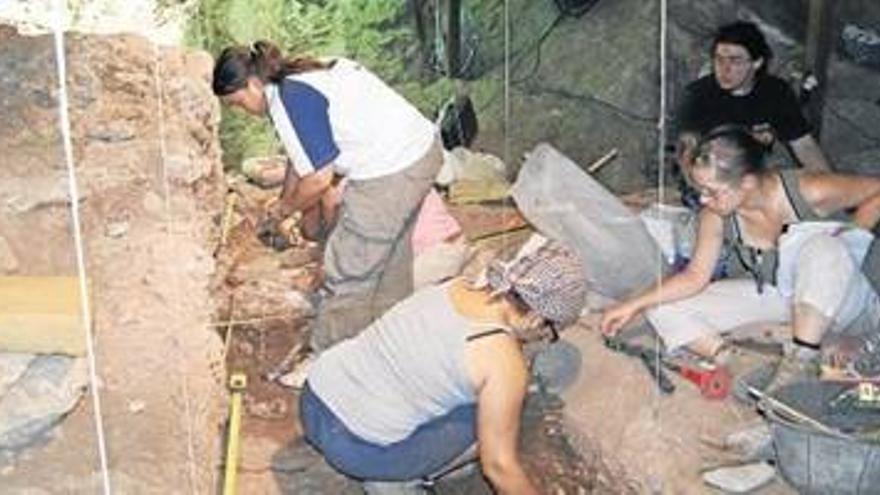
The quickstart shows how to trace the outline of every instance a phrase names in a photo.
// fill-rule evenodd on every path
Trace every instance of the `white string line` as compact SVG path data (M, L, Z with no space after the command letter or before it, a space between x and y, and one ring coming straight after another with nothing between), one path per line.
M155 60L155 68L153 72L157 96L160 157L164 202L167 246L169 255L173 247L174 223L174 218L171 205L171 192L168 175L164 101L164 91L161 81L161 54L157 43L153 39L152 43ZM189 471L189 483L190 493L197 493L196 489L197 471L195 460L191 405L187 374L183 366L184 361L181 356L182 351L177 336L173 336L172 341L176 347L177 365L184 402L185 423L187 439L187 456Z
M107 495L112 494L108 468L106 447L93 341L91 313L88 290L81 224L79 214L79 193L76 180L68 106L68 96L66 82L66 63L62 25L67 16L66 6L63 0L56 0L53 9L55 20L52 27L54 39L54 46L59 84L59 101L60 127L67 170L69 191L71 204L72 226L75 244L81 312L85 329L85 335L90 384L102 479L103 493Z
M509 6L509 0L504 0L504 65L503 69L504 73L504 84L503 129L503 160L505 167L506 175L510 178L511 163L510 158L510 140L509 133L510 127L509 123L510 115L510 29ZM505 212L502 217L502 221L507 222L507 213ZM515 241L511 238L510 242L511 244ZM502 244L506 246L506 242Z
M510 101L510 23L509 0L504 0L504 84L503 133L503 145L504 163L508 168L510 165L510 140L509 135Z
M667 96L666 87L667 67L666 63L667 41L667 0L660 0L659 58L660 87L659 104L659 114L657 124L658 135L657 156L658 161L657 188L657 210L659 214L665 194L665 184L664 179L665 157ZM655 376L660 377L662 372L660 341L659 337L655 332L654 341L655 363ZM662 252L658 252L657 269L658 289L662 300L664 267L665 263ZM660 392L658 387L655 397L654 415L659 414L659 406Z

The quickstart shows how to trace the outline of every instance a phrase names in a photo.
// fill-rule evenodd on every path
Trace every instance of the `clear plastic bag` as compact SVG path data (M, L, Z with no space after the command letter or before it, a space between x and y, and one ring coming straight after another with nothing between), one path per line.
M668 268L659 248L639 217L630 212L617 198L573 162L549 145L542 142L529 154L512 189L512 195L519 209L534 227L548 237L559 240L578 252L585 266L587 279L593 290L603 295L619 299L652 285Z

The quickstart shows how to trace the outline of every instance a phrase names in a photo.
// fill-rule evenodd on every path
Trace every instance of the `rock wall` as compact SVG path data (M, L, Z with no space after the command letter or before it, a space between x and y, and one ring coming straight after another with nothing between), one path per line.
M510 120L505 127L503 119L504 78L500 66L487 76L497 83L487 91L490 96L478 95L478 112L481 126L476 145L504 158L505 133L509 150L508 165L515 168L521 163L523 154L540 142L548 142L585 167L614 147L621 151L618 158L595 174L598 179L615 191L626 192L657 186L660 176L670 185L669 164L659 173L657 124L660 98L660 3L637 0L599 1L581 17L564 17L547 33L559 13L554 2L511 0L510 83ZM803 41L807 2L796 0L769 2L758 0L669 0L667 4L666 67L667 121L670 125L684 86L696 77L708 62L707 49L713 33L718 25L738 19L753 20L761 25L778 57L771 69L797 86L799 75L803 73ZM856 64L836 52L832 56L822 144L839 170L877 173L880 156L880 135L874 131L880 124L880 107L877 103L876 72ZM849 0L841 3L834 43L838 45L843 23L851 22L876 26L880 23L880 7L869 0ZM487 36L483 43L487 46L495 42ZM675 142L671 127L667 142ZM487 56L502 58L500 50ZM787 156L780 148L779 158Z
M118 493L208 493L214 490L219 462L219 426L224 404L222 345L211 325L212 310L209 289L215 267L211 254L216 233L212 215L221 210L222 174L217 137L219 110L209 87L211 60L206 54L158 47L136 36L92 36L69 34L66 38L68 98L86 265L90 286L100 400L112 482ZM13 28L0 26L0 116L0 149L4 150L0 174L0 271L5 274L77 276L66 166L59 127L59 89L52 36L20 36ZM73 412L35 446L1 459L0 480L6 493L90 492L101 484L90 388Z

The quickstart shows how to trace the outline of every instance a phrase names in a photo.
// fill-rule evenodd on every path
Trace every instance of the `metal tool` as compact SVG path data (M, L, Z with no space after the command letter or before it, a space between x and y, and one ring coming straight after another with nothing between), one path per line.
M733 339L729 341L730 345L745 350L772 357L778 357L783 355L784 347L781 343L773 342L766 342L748 338L743 339Z
M239 441L241 421L241 416L242 396L247 384L247 379L245 374L241 373L233 373L229 379L229 387L232 392L230 402L229 423L227 435L227 445L224 478L223 495L235 495L237 488L237 474L239 455Z
M704 368L675 363L664 360L661 363L687 380L697 385L703 397L713 400L718 400L726 398L731 390L732 380L732 376L726 368L720 365Z
M851 436L844 433L839 430L824 423L765 393L761 390L753 386L748 386L747 389L750 394L758 399L757 405L758 409L771 412L782 418L787 419L791 422L797 423L814 428L816 430L834 437L851 440Z
M262 377L268 381L275 381L284 375L290 372L301 358L301 353L304 347L304 342L297 342L287 353L278 364L264 374Z
M639 358L642 362L653 380L657 385L659 390L665 394L670 394L675 391L675 386L663 370L662 361L659 357L656 352L636 344L632 344L615 338L605 338L604 343L606 347L614 351L633 357Z
M635 344L627 343L618 339L607 338L604 345L611 349L641 359L662 392L671 393L675 389L674 385L661 369L665 368L676 373L698 386L702 396L712 400L725 399L729 394L732 383L732 377L728 370L722 366L717 365L703 368L670 361L664 358L653 350Z

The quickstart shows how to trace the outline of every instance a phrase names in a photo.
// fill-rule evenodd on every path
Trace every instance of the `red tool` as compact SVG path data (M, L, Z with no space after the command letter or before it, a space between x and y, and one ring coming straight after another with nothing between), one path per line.
M702 396L708 399L715 399L719 400L727 397L730 391L732 380L731 374L724 366L718 365L708 368L703 368L668 362L664 362L665 366L699 387Z

